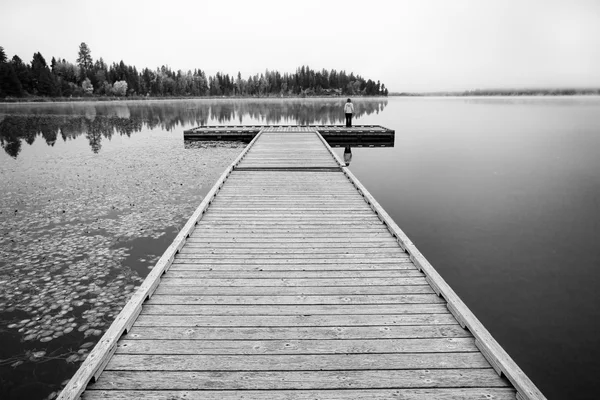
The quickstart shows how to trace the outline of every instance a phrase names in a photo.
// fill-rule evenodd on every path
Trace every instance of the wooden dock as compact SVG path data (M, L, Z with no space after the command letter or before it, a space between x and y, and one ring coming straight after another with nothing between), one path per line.
M193 141L236 140L249 142L263 129L277 129L281 130L294 129L302 129L309 128L318 131L321 135L331 146L350 145L354 147L379 146L386 147L391 147L394 145L395 131L378 125L358 125L348 128L338 125L293 126L289 125L268 126L260 125L249 125L245 126L202 126L184 131L184 140L189 141Z
M222 176L60 395L59 399L226 399L340 399L545 399L538 390L343 163L314 128L263 128Z

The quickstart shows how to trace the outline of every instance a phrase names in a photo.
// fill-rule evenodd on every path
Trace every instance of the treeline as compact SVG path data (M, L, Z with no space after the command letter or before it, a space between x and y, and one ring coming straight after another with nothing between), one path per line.
M295 73L283 73L268 70L263 73L243 78L240 72L236 76L220 73L209 77L202 69L172 71L167 65L153 70L145 68L138 72L135 66L126 65L123 61L108 66L102 58L93 61L90 48L85 43L81 43L76 63L52 57L49 65L40 52L34 53L32 61L28 64L16 55L9 60L5 53L4 49L0 46L0 98L13 97L19 98L32 96L55 97L114 96L120 97L135 96L170 97L175 96L282 96L388 96L388 90L382 82L366 79L353 73L348 74L344 71L328 70L315 71L307 66L299 67Z

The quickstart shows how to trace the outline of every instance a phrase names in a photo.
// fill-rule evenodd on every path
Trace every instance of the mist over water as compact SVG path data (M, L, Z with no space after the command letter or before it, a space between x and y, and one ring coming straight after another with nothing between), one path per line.
M379 124L396 131L394 148L352 148L351 169L506 350L548 398L590 399L598 393L600 345L596 332L600 326L599 296L600 272L600 156L600 97L539 98L535 97L495 98L417 98L353 99L357 112L354 124ZM183 130L202 125L271 124L343 124L342 106L346 98L323 99L231 99L0 105L0 204L0 269L4 278L0 278L0 398L10 399L25 393L31 398L45 398L73 373L87 352L78 347L99 339L95 331L106 329L117 309L150 268L212 184L198 186L197 174L216 177L243 147L242 143L215 149L184 149ZM52 285L77 289L78 297L57 311L34 297ZM165 218L149 222L137 227L147 216L144 209ZM60 331L62 335L46 343L39 340ZM107 250L85 259L92 247ZM45 323L30 323L36 318L46 318ZM334 150L343 157L344 148Z

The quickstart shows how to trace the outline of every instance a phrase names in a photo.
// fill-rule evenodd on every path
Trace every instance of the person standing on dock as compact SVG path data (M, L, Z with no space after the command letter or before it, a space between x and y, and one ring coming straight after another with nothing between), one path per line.
M350 98L348 98L347 101L344 106L344 109L346 121L346 127L348 128L352 127L352 118L354 111L354 106L352 103Z

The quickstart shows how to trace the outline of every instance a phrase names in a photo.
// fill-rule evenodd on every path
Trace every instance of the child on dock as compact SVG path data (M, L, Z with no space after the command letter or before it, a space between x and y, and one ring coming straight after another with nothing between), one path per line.
M347 128L352 127L352 118L354 111L354 107L352 103L350 98L348 98L347 101L344 106L344 109L346 121L346 126Z

